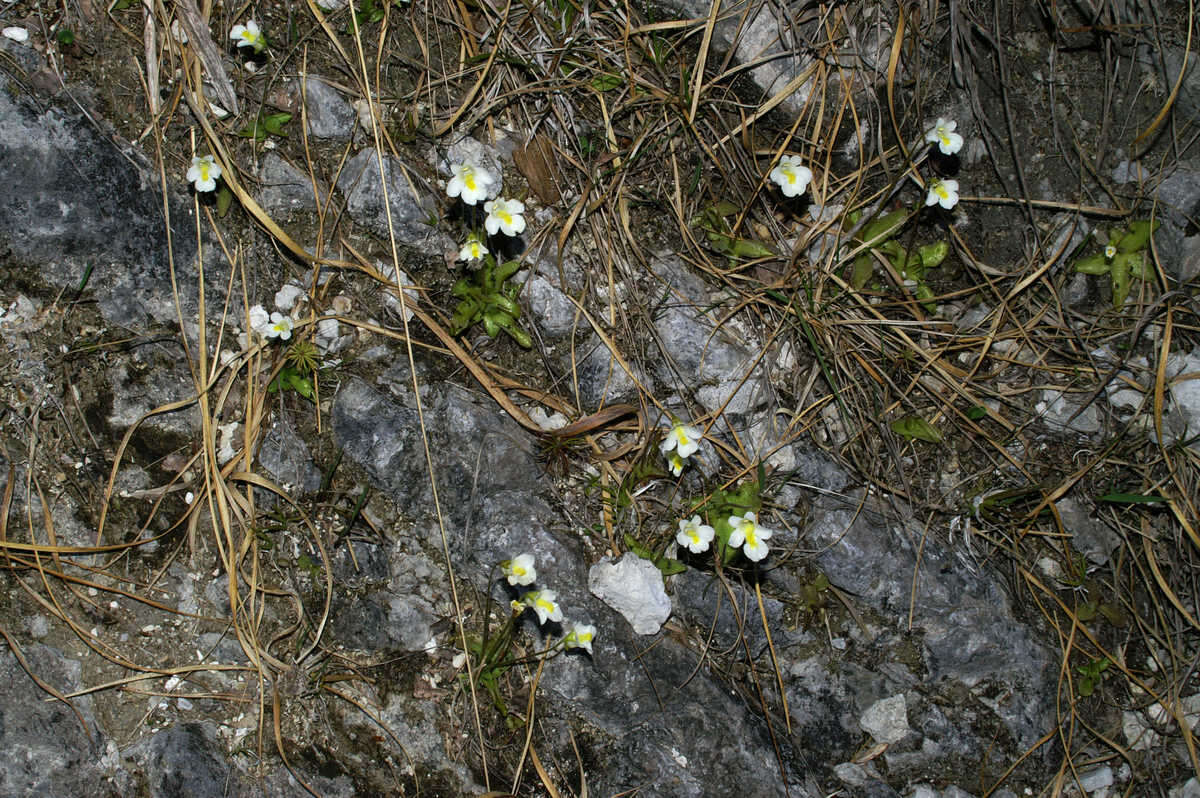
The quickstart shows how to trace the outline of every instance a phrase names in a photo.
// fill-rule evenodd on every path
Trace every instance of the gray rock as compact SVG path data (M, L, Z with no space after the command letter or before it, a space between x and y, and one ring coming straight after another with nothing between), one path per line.
M535 274L528 279L524 291L525 300L529 308L531 317L535 319L544 337L554 341L569 334L576 326L577 309L572 302L554 285L548 280L540 275ZM580 322L586 325L586 321L580 317Z
M662 573L655 565L631 552L627 552L620 560L615 563L606 558L589 569L588 583L591 593L622 614L638 635L655 635L671 613L671 602L664 589Z
M24 795L65 796L87 795L114 796L120 794L112 785L99 763L105 748L105 740L93 716L91 696L73 698L69 706L57 701L49 701L47 693L36 685L5 644L0 651L0 748L5 753L0 760L0 794L13 796ZM62 693L80 689L80 663L47 646L36 644L25 648L23 654L33 674Z
M1086 508L1075 498L1065 498L1055 503L1061 516L1065 530L1072 536L1071 544L1074 549L1086 555L1089 562L1095 565L1102 565L1107 562L1112 552L1123 543L1121 536Z
M387 206L381 184L379 163L375 148L366 148L357 153L346 165L337 182L337 188L345 195L348 215L372 233L384 238L390 234L386 208L390 207L392 228L399 242L405 244L420 244L435 234L431 224L435 218L435 206L430 195L415 193L420 184L401 161L387 154L383 155L383 173L387 186Z
M106 420L114 430L123 431L141 420L141 440L135 442L143 445L150 460L166 455L173 449L186 443L200 427L200 411L194 404L168 413L160 413L145 418L152 410L196 396L196 390L181 347L154 345L135 349L132 358L109 369L109 380L112 387L112 405Z
M272 151L264 157L259 172L258 203L270 214L286 214L297 211L314 211L318 208L310 177Z
M1161 180L1154 193L1164 216L1176 227L1186 229L1189 218L1195 218L1197 208L1200 207L1200 171L1181 163L1171 174Z
M707 299L707 289L675 256L663 256L651 262L651 270L673 290L666 303L655 316L654 323L660 349L655 376L663 382L693 391L698 402L712 413L723 407L729 414L744 414L766 402L769 397L763 371L755 366L756 356L752 347L734 340L725 327L718 329L712 316L703 309Z
M1043 421L1049 426L1057 430L1065 429L1084 434L1092 434L1098 432L1103 428L1099 411L1094 402L1081 410L1079 403L1070 396L1054 389L1047 389L1042 392L1042 400L1035 405L1035 410L1040 413Z
M823 491L836 492L843 490L849 483L849 476L829 455L814 446L798 442L792 446L795 463L793 481L803 486L809 486Z
M1086 793L1092 793L1109 787L1114 784L1114 773L1111 767L1106 765L1080 772L1078 777L1079 785Z
M1200 373L1200 347L1190 353L1174 354L1169 357L1167 366L1168 374L1172 377L1181 377L1185 374L1193 375L1186 379L1173 379L1170 383L1170 405L1168 411L1163 416L1163 438L1168 444L1180 439L1192 440L1191 448L1200 450L1200 442L1195 439L1196 431L1200 429L1200 377L1193 376Z
M612 404L632 399L637 394L637 385L597 334L593 334L586 344L577 348L576 352L580 399L583 408L590 409L598 408L603 404ZM643 385L650 387L643 375L635 371Z
M907 716L907 709L903 693L875 701L858 719L862 729L873 737L878 743L896 743L903 739L910 731Z
M752 591L737 583L730 583L730 589L736 602L736 609L732 605L727 591L714 574L690 568L671 578L676 616L698 630L706 639L711 631L713 645L719 650L730 650L739 645L744 636L752 657L757 658L766 648L767 642L755 596ZM808 635L790 633L784 620L784 607L777 599L763 595L768 624L777 645Z
M163 199L158 189L159 177L139 150L118 143L75 107L36 104L0 69L0 163L5 164L5 201L0 202L0 246L26 265L38 267L41 278L57 288L77 289L90 266L86 290L96 297L102 314L113 323L137 328L151 320L177 325L177 311L172 295ZM190 206L178 195L169 198L177 281L184 318L193 318L196 312L195 229ZM209 280L210 298L220 305L222 279ZM209 276L221 273L215 265Z
M318 138L345 140L351 137L357 117L353 108L340 92L320 78L309 76L304 85L305 107L310 134Z
M311 493L321 486L322 474L313 461L307 445L298 435L286 415L280 415L264 437L259 452L259 462L276 483L286 488L290 494L293 489L303 493Z
M1174 276L1182 283L1188 283L1200 274L1200 235L1193 235L1183 239L1176 257L1171 259L1163 258L1159 261L1176 262L1177 266L1174 270Z
M338 620L327 629L330 639L348 647L372 651L393 648L408 652L422 651L433 635L432 626L437 619L431 604L419 595L400 593L390 589L370 593L364 596L336 594L331 607L331 616Z
M1169 792L1170 798L1200 798L1200 782L1193 775L1186 783L1171 788Z
M152 798L203 798L229 794L229 784L235 772L228 761L224 747L217 740L216 728L212 723L186 722L174 725L138 742L126 752L126 757L132 760L142 772L147 792Z
M425 403L425 422L434 459L443 510L459 533L472 516L472 507L484 498L502 490L527 489L538 484L541 472L531 450L530 436L493 405L486 406L473 401L464 390L442 382L432 387ZM350 458L362 465L375 482L385 490L402 509L424 520L432 511L432 496L425 453L419 432L421 423L415 410L355 378L342 387L335 398L332 415L333 433ZM435 525L428 528L432 540L440 550L440 534Z
M549 695L567 700L568 715L585 719L595 730L587 736L583 756L605 764L589 774L589 789L599 795L612 795L637 789L639 794L666 798L734 795L783 796L788 785L794 798L816 798L821 794L805 788L795 760L786 753L782 774L762 721L746 710L746 705L697 667L697 655L670 637L662 637L650 648L610 611L596 617L599 628L610 631L594 657L558 657L547 664L543 682Z
M1191 121L1200 121L1200 71L1197 67L1197 53L1187 53L1187 62L1177 96L1174 103L1174 112L1176 120L1181 124ZM1180 71L1184 64L1184 48L1167 46L1160 51L1161 61L1155 59L1155 64L1159 69L1159 79L1162 85L1168 88L1174 86L1180 75Z
M833 770L838 779L849 786L856 787L862 786L868 781L869 777L864 767L858 764L850 762L845 762L834 766Z
M997 581L986 571L971 572L936 540L928 537L923 540L919 581L914 592L912 580L917 571L916 544L922 542L922 529L905 529L868 511L857 512L829 497L820 497L812 506L807 544L818 551L816 561L835 586L853 594L889 616L907 621L911 605L913 626L925 633L920 646L930 685L947 679L971 689L989 682L1012 697L989 708L1023 747L1033 744L1050 727L1053 709L1048 671L1051 659L1028 628L1013 616L1011 603Z
M778 10L767 4L753 3L748 0L733 0L722 4L720 20L714 30L713 43L718 51L725 52L733 49L737 60L743 63L760 63L748 72L767 97L782 91L791 80L802 73L811 60L808 56L801 56L806 34L790 15L779 15ZM665 0L663 7L685 18L707 18L711 7L707 0ZM814 82L810 80L803 83L782 99L780 107L790 114L800 113L813 90Z

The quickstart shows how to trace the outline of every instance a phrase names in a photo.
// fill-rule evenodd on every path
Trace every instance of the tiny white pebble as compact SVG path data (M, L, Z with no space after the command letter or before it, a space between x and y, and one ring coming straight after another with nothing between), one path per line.
M186 504L191 505L195 499L193 492L187 491L184 498Z
M13 26L3 28L2 33L4 37L17 42L26 42L29 37L28 30L22 27Z

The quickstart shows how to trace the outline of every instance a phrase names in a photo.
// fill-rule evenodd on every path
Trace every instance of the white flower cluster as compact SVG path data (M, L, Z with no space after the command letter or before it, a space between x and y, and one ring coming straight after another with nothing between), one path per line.
M530 609L537 614L539 626L550 622L561 623L565 619L555 591L547 589L523 591L519 599L512 601L513 612L520 613ZM509 585L515 587L528 587L536 584L537 574L533 554L524 553L500 563L500 569ZM587 624L572 623L562 641L563 648L581 648L592 654L592 643L596 633L596 626Z
M732 530L727 543L732 548L741 548L748 559L754 562L758 562L765 558L769 551L766 541L775 533L771 530L758 524L756 513L749 511L741 515L730 515L727 520ZM676 539L677 543L694 553L702 553L708 550L715 537L715 530L711 525L703 524L699 515L693 515L691 519L680 520Z
M249 309L249 323L250 329L267 339L277 338L284 341L289 340L292 335L294 321L290 316L277 311L268 314L263 305L255 305Z
M756 563L765 558L769 550L765 541L773 535L773 531L758 524L756 513L749 511L741 515L730 515L727 521L732 530L728 539L728 545L733 548L741 548L748 559ZM686 459L696 452L703 437L703 432L696 427L676 421L660 445L661 452L667 457L672 473L680 477ZM716 531L713 526L704 523L698 514L678 522L677 543L696 554L708 551L716 536Z
M660 445L660 450L667 459L670 470L677 477L681 476L686 460L699 449L699 444L703 437L702 431L693 426L678 422L673 425Z
M460 198L466 205L473 206L486 199L498 178L486 169L475 164L451 164L452 176L446 187L447 196ZM487 215L483 223L488 235L502 234L512 237L519 236L526 229L526 221L523 215L525 207L522 201L498 197L485 202L484 209ZM482 259L489 251L478 234L472 234L461 248L458 259L468 261Z
M926 132L925 141L930 144L936 144L939 151L944 155L954 155L960 151L964 143L964 139L956 130L957 125L956 121L939 117L932 128ZM938 205L947 210L952 209L959 201L959 183L952 179L933 178L927 185L926 206Z

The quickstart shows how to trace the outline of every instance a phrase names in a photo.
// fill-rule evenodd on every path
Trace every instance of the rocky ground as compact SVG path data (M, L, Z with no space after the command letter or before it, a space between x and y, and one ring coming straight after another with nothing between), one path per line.
M854 292L832 293L840 215L855 204L833 175L856 172L876 181L875 210L922 203L918 190L886 188L876 150L846 122L824 128L822 197L772 213L747 204L745 236L772 246L749 267L669 215L748 179L693 154L686 126L655 134L653 169L609 196L604 169L636 155L639 117L574 119L577 146L600 136L590 185L545 178L532 159L530 108L484 96L457 124L444 125L472 81L455 78L455 99L409 125L401 98L420 94L421 8L394 5L397 42L372 105L327 51L354 43L347 9L331 12L328 42L310 9L257 8L280 40L258 62L224 44L232 8L209 13L218 60L232 76L241 116L201 119L181 72L147 95L121 60L145 30L166 63L180 9L89 8L57 19L10 3L0 44L0 301L0 478L2 501L0 792L6 795L363 795L960 796L1198 794L1190 729L1200 717L1195 661L1194 516L1200 361L1195 311L1200 174L1188 158L1198 92L1189 72L1169 118L1177 133L1146 150L1127 145L1164 101L1174 48L1155 61L1124 39L1082 40L1065 19L1054 36L1015 9L1001 37L1013 77L1000 88L979 63L991 30L969 14L943 39L913 39L900 85L909 134L952 114L972 141L954 169L971 201L915 235L953 238L953 265L929 280L936 308L909 283L859 285L875 299L825 313ZM855 50L847 85L885 130L895 16L865 10L827 50L794 43L809 17L783 20L752 3L712 29L713 80L743 63L753 107L774 95L772 125L811 117L809 69ZM527 349L475 327L450 335L461 234L473 211L445 195L451 163L491 167L528 205L528 230L513 246ZM700 499L749 485L771 548L763 562L691 554L674 546L675 525ZM1114 283L1070 268L1095 234L1158 199L1162 226L1153 238L1160 278L1133 281L1129 315L1112 311ZM1046 110L1095 135L1082 178L1045 146L1014 163L999 124ZM561 624L513 614L500 563L527 551L566 614ZM217 125L240 176L230 210L183 180L192 151L211 152L204 125ZM675 417L702 426L706 439L677 479L657 448ZM708 5L648 11L637 24L704 33ZM1073 79L1075 62L1130 70L1101 103ZM249 328L253 304L295 319L290 342L262 340ZM293 114L284 136L236 136L255 106ZM939 436L904 435L891 422L908 412L938 420ZM560 648L571 622L597 627L591 651ZM467 18L503 42L497 9L472 6ZM915 76L956 62L960 91ZM529 55L520 86L555 72ZM681 63L695 63L698 43L672 43ZM540 125L565 125L562 108L543 106ZM729 132L696 127L705 146ZM1044 63L1050 42L1067 63ZM931 3L931 31L948 22Z

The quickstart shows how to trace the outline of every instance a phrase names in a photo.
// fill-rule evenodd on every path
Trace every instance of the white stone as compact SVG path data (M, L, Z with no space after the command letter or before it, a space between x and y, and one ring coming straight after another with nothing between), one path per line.
M1106 765L1089 771L1084 772L1079 775L1079 785L1088 793L1093 793L1100 790L1105 790L1114 783L1114 775L1111 767Z
M663 585L662 574L654 564L628 551L619 561L615 562L606 557L589 570L588 581L590 592L625 617L638 635L651 635L657 633L670 614L671 604Z
M1160 736L1157 732L1148 726L1143 715L1134 711L1123 711L1122 716L1122 730L1131 748L1135 750L1148 750L1159 743Z
M908 798L939 798L939 794L937 790L928 784L920 784L915 786Z
M910 729L907 719L906 704L903 694L896 695L877 701L864 712L859 721L862 729L868 733L878 742L891 744L903 739Z
M292 283L288 283L278 290L273 298L276 305L281 311L290 312L296 304L297 300L305 295L304 290L299 286Z
M1191 777L1188 781L1181 785L1171 788L1169 792L1169 798L1200 798L1200 782L1198 782L1196 777Z
M845 762L837 765L833 768L835 774L842 782L856 787L864 785L870 776L861 765L850 762Z
M2 33L4 37L14 41L23 43L27 41L29 37L28 30L22 27L13 26L3 28Z

